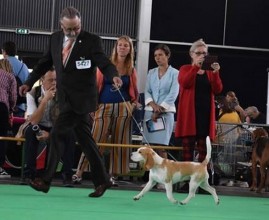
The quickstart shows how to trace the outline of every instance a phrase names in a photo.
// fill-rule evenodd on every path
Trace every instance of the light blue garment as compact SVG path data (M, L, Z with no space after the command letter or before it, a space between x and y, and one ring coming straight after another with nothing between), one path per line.
M158 104L165 108L166 113L167 112L176 112L175 101L177 97L179 92L179 88L178 77L179 71L173 67L169 66L166 72L161 79L159 79L158 74L158 67L150 70L147 76L147 78L145 90L145 110L152 111L153 109L147 104L152 101L153 101Z
M174 113L176 112L175 101L177 97L179 92L179 88L178 77L179 71L173 67L169 66L165 74L159 80L158 71L159 71L158 67L150 70L147 76L145 91L145 112L143 125L144 131L144 135L143 142L146 143L168 145L173 131L174 123ZM147 104L152 101L165 108L166 113L161 116L164 118L165 124L165 130L158 131L154 132L148 132L146 125L146 121L150 119L153 112L153 108Z
M18 76L21 80L23 84L27 79L29 75L29 71L27 66L16 58L17 57L9 56L7 58L11 65L13 70L13 74L16 76L14 77ZM17 106L17 107L25 112L26 108L26 104L21 104Z
M14 75L16 76L18 75L22 82L23 84L26 81L29 75L29 71L27 66L16 58L17 57L10 56L9 55L7 59L9 60L9 61L12 67ZM19 70L21 69L21 71ZM20 73L18 72L20 71ZM18 74L19 73L19 76Z
M170 112L164 114L160 116L163 117L165 125L165 129L163 130L153 132L149 132L147 127L146 125L146 121L151 119L152 113L154 112L149 111L145 111L143 127L143 138L142 142L146 144L154 144L159 145L157 144L165 145L169 146L170 141L174 126L174 113Z

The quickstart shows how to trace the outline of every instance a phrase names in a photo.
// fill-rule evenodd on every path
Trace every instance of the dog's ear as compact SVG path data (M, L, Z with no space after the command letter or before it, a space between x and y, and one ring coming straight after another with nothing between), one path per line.
M148 152L147 154L147 158L145 162L144 166L146 170L150 170L154 165L154 159L153 158L154 152Z
M261 137L268 137L268 134L266 130L262 128L257 128L257 129L253 131L252 136L252 137L254 141Z

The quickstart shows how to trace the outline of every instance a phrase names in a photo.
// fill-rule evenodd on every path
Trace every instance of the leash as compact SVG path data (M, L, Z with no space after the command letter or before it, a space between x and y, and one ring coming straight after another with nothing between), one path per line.
M140 134L141 134L146 144L146 145L150 146L150 145L142 130L142 125L141 127L135 118L134 119L133 113L127 104L127 102L123 96L120 90L120 88L118 88L114 87L116 88L110 90L113 92L118 92L121 97L126 108L128 112L131 116L136 125L139 130ZM143 109L142 105L139 109L138 107L138 110L142 110Z
M114 92L118 91L120 95L123 100L128 112L130 113L132 118L140 132L140 133L142 136L147 146L151 146L144 134L144 132L142 130L142 126L140 126L136 119L133 116L132 112L126 103L126 101L123 96L120 90L120 88L116 88L112 90L110 90ZM165 152L175 161L179 161L168 151ZM142 110L142 105L140 109L139 107L138 110Z
M132 118L139 130L146 143L146 145L151 146L148 141L144 134L144 132L142 130L142 126L139 125L139 124L134 117L131 110L127 104L126 105L126 101L123 96L120 90L120 88L115 88L110 91L115 92L117 92L118 91L127 109L127 110L130 114ZM212 176L212 177L211 181L214 186L214 176L215 172L214 169L214 165L212 159L210 159L209 164ZM167 151L166 153L175 161L178 161L171 153ZM141 108L138 110L142 110L142 106Z

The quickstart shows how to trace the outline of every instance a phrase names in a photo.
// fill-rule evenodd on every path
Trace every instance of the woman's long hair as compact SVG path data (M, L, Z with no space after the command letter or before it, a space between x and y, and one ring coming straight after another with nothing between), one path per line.
M0 69L2 69L8 73L12 73L13 71L12 67L10 63L7 59L1 59L0 62Z
M118 55L117 50L118 42L123 39L124 40L125 40L129 43L130 49L130 51L125 60L124 64L128 74L129 76L132 73L134 65L134 49L133 45L132 40L129 36L124 35L120 37L119 37L113 48L112 54L111 57L111 62L115 65L117 65L118 61Z
M231 106L231 102L230 104L224 96L219 97L217 98L217 102L220 108L222 113L224 114L226 113L230 113L234 112L234 110Z

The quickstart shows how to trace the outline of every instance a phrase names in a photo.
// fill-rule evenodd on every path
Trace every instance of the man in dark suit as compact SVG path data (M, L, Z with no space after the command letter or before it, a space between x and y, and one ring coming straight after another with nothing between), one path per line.
M89 113L96 110L97 100L96 75L95 72L98 66L107 79L114 83L115 87L120 87L122 82L117 73L116 69L105 55L103 51L100 37L94 35L82 30L81 25L81 16L79 11L72 7L67 7L61 12L60 21L62 31L55 32L51 36L47 50L36 66L23 86L20 87L20 93L25 94L41 76L45 74L53 64L55 66L57 77L57 93L59 104L60 113L55 125L51 133L51 149L49 155L47 169L43 176L30 181L30 186L36 190L46 193L49 191L50 185L58 163L64 150L64 140L71 129L75 131L78 141L81 146L83 151L90 162L93 183L95 187L95 191L88 196L91 197L99 197L103 195L106 190L111 187L112 183L109 176L106 172L102 159L95 142L92 137L89 122ZM63 52L65 47L69 47L69 53Z

